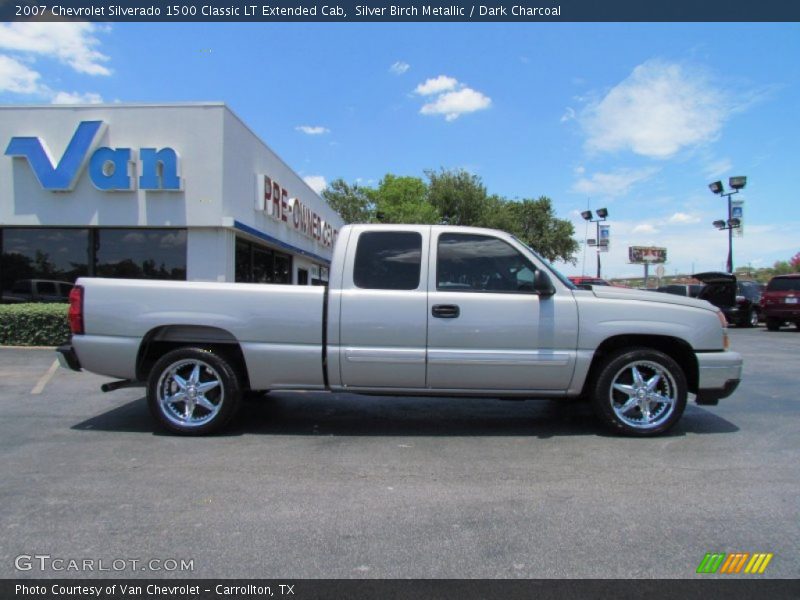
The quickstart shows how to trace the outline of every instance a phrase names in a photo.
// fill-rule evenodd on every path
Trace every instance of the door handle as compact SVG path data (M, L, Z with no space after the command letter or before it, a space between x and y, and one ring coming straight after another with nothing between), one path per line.
M460 309L458 305L446 304L440 305L434 305L432 308L432 316L438 318L445 318L449 319L454 318L458 318L460 315Z

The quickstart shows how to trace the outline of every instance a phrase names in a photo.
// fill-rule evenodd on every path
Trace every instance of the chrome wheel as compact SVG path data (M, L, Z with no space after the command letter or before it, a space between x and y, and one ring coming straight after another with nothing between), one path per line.
M616 417L622 422L632 428L642 430L658 428L672 416L678 399L678 387L672 374L662 365L656 362L647 360L638 360L627 364L614 374L609 391L609 400Z
M224 403L225 395L222 379L216 369L206 362L198 359L184 359L173 363L163 370L156 385L156 400L162 415L170 422L182 428L190 428L201 427L214 420Z
M752 309L751 308L749 315L749 325L752 327L757 327L759 323L759 316L757 311Z

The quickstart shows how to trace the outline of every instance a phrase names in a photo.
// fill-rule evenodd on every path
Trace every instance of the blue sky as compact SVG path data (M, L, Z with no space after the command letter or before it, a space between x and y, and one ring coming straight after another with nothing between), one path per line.
M603 257L604 276L640 275L641 267L627 264L627 245L666 245L669 254L668 273L723 268L727 252L726 235L713 229L710 222L725 216L725 201L708 191L708 182L746 174L744 237L734 239L734 263L767 266L800 250L800 212L796 212L800 167L800 26L796 24L464 24L44 24L0 24L0 99L1 103L224 101L293 168L318 187L338 177L373 185L387 172L420 176L426 168L464 168L481 176L490 191L512 198L550 196L560 217L571 219L582 242L585 229L578 211L603 206L609 209L613 246ZM582 272L582 253L576 265L562 266L567 274ZM594 270L593 256L589 254L585 270Z

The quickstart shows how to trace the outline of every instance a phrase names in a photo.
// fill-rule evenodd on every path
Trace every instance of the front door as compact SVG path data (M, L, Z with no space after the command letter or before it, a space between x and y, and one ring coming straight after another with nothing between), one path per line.
M434 389L523 391L528 390L564 390L569 386L575 363L577 335L577 308L572 295L561 290L549 297L539 296L533 289L535 263L507 241L490 235L455 232L432 228L428 304L428 356L427 387Z

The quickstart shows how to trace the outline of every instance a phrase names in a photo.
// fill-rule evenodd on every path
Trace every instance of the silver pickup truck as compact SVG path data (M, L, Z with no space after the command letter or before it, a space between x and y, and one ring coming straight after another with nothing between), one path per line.
M71 343L58 349L63 365L121 379L104 386L105 391L131 385L146 385L149 406L155 418L171 432L200 435L220 429L234 416L242 394L249 390L305 390L390 395L478 396L512 398L584 398L591 401L599 418L616 432L638 436L662 434L680 419L691 391L699 404L713 405L736 390L742 370L741 355L729 351L725 317L708 302L667 294L613 287L577 288L536 253L513 236L496 230L428 225L354 225L343 228L336 243L327 287L200 282L174 282L80 278L72 292L70 308Z

